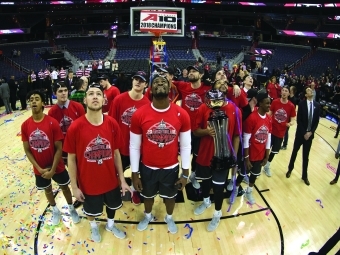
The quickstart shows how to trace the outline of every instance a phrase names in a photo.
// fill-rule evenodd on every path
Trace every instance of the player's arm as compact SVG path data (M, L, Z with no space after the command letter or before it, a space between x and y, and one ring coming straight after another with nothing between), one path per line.
M62 141L55 141L54 144L55 150L54 159L53 157L53 162L51 170L52 171L55 173L57 167L59 163L62 156Z
M120 149L115 149L114 152L114 161L115 167L119 177L121 186L122 193L123 197L125 195L125 191L130 191L131 195L131 197L133 193L131 189L127 183L126 183L125 179L122 165L121 156L119 150Z
M72 192L76 199L81 202L84 202L85 197L82 192L78 187L77 180L77 173L76 154L72 153L68 153L68 171L71 182L71 184Z
M290 120L289 124L288 122L287 125L288 127L293 126L296 122L296 117L291 117Z
M42 169L36 161L32 153L31 152L30 147L28 141L24 141L23 144L24 150L26 155L28 159L32 164L39 172L41 174L42 174L49 170L50 169Z
M129 147L130 157L130 161L132 176L133 185L136 190L140 192L141 192L143 188L142 187L141 180L140 182L138 171L139 173L139 166L141 153L140 152L142 139L142 135L140 134L136 134L130 131L130 143Z
M236 158L235 159L237 158L237 153L239 148L240 136L238 135L234 135L233 138L232 143L233 149L234 150L230 152L234 152L234 155L232 155Z
M244 158L246 165L249 171L252 167L252 164L250 163L249 154L249 142L251 137L251 133L243 133L244 151Z

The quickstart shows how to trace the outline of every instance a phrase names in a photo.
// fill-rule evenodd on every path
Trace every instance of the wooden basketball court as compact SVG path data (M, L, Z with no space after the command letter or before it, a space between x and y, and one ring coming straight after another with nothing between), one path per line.
M165 208L161 199L157 199L153 212L157 220L149 225L148 229L143 232L136 230L137 223L143 218L144 205L135 206L129 202L125 202L122 208L116 212L115 222L120 229L126 231L128 237L121 241L105 230L105 214L98 219L102 236L102 242L97 244L90 240L90 225L84 217L79 224L73 224L69 218L66 202L61 192L56 193L57 204L64 214L62 223L55 227L50 224L51 213L43 192L36 190L32 168L23 151L20 133L21 123L31 115L30 111L20 111L0 117L0 175L1 179L0 190L0 254L71 254L151 254L210 254L276 255L283 254L291 255L306 254L311 251L317 251L339 228L340 217L339 210L340 183L332 186L329 183L334 177L338 162L334 157L334 150L337 146L338 140L333 138L336 125L325 119L321 119L310 153L309 174L310 186L306 186L301 179L301 149L298 155L294 170L289 180L285 177L293 143L295 127L291 127L288 148L275 157L271 165L273 176L269 178L263 174L258 178L254 195L257 203L251 207L243 196L239 196L230 209L226 199L223 205L223 219L215 232L207 232L206 227L213 214L213 205L202 216L195 216L192 211L200 203L189 200L185 191L183 192L184 202L176 204L174 218L178 225L179 230L177 234L169 234L164 220ZM339 243L329 254L334 254L340 247ZM79 215L85 216L79 207ZM57 185L53 187L57 192ZM0 111L4 111L3 106Z

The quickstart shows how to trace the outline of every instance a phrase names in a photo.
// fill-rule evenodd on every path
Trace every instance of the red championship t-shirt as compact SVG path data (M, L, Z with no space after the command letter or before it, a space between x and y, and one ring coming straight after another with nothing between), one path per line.
M233 102L237 107L242 108L248 105L247 95L246 94L243 90L242 88L241 93L238 97L235 97L235 95L233 93L234 90L233 87L228 87L228 89L227 98Z
M110 109L108 115L112 117L117 121L119 126L121 130L123 143L120 149L120 153L128 157L129 153L130 129L132 116L137 109L146 104L150 104L149 99L145 96L139 100L134 100L130 97L128 92L124 92L124 93L119 95L114 99L112 105L111 103Z
M250 115L243 123L243 132L245 133L252 134L249 143L249 157L250 161L260 161L264 159L265 155L267 139L268 139L268 134L271 133L272 127L272 123L271 118L267 113L263 119L259 114L258 111L253 111Z
M268 83L267 87L267 91L270 98L275 99L279 98L281 93L281 88L278 84Z
M241 111L234 104L228 103L219 109L225 112L228 122L228 137L227 137L230 150L233 146L232 140L234 136L242 134L242 118ZM199 149L198 154L196 161L199 164L203 166L210 166L214 153L214 142L213 137L208 135L201 137ZM196 125L195 129L201 128L202 129L206 129L207 127L208 120L211 114L214 110L210 109L206 104L202 104L198 110L196 117ZM231 155L234 153L231 149Z
M142 135L141 154L142 155L141 160L143 164L150 167L165 168L174 165L178 162L178 141L180 132L185 132L190 130L190 118L187 112L178 105L171 103L169 109L161 112L153 108L151 103L140 107L133 115L131 121L131 132L138 135Z
M272 113L272 131L271 133L277 137L282 138L284 137L287 128L286 124L290 122L291 117L295 117L296 115L295 107L289 100L286 104L282 103L280 98L279 98L272 101L270 109Z
M205 98L206 92L212 87L208 86L207 86L202 83L200 87L198 88L192 88L191 83L189 82L178 81L174 81L173 83L177 88L179 92L182 99L182 108L189 114L191 122L191 129L193 130L195 126L195 116L197 111L201 104L205 102Z
M103 115L103 124L96 126L93 125L86 119L85 114L73 122L68 131L65 138L63 150L68 153L75 154L77 162L77 178L80 189L87 195L96 195L103 194L118 187L118 178L114 163L114 150L118 149L121 145L121 133L117 122L110 116Z
M105 99L102 112L105 113L109 111L111 103L112 103L114 98L120 94L120 92L118 88L114 86L112 86L108 89L104 90L104 99Z
M52 117L58 121L59 122L59 126L61 129L64 135L65 136L68 129L74 120L75 120L86 113L85 112L84 108L80 103L73 101L70 100L68 104L67 108L60 108L60 106L56 104L56 105L51 106L53 107L48 111L48 115Z
M58 122L53 118L45 114L43 120L40 122L35 122L32 117L28 118L21 126L21 131L22 141L29 143L31 153L40 167L44 169L52 166L54 158L55 152L55 147L54 143L57 141L62 141L64 137L59 126ZM65 170L65 166L61 157L55 173L60 173ZM35 167L33 167L35 175L41 175Z

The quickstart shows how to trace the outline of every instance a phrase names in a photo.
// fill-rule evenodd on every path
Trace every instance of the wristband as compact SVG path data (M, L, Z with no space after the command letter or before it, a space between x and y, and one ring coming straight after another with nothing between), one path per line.
M249 155L248 155L244 157L244 159L249 158Z
M181 174L181 178L182 177L186 179L188 179L188 176L186 176L183 174Z

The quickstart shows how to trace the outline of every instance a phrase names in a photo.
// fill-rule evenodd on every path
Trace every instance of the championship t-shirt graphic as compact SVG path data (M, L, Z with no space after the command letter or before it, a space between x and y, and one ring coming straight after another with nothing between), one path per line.
M65 134L66 134L67 131L70 125L72 124L73 120L73 119L65 115L64 115L59 124L60 127L64 135Z
M184 102L185 100L185 105L191 110L189 111L193 111L197 110L202 103L202 100L200 96L195 93L193 93L186 96Z
M128 126L130 126L131 122L131 119L133 114L137 109L134 105L133 107L127 108L123 113L121 117L121 119L122 123Z
M103 105L108 105L108 99L105 93L104 94L104 101Z
M84 154L84 156L87 160L89 162L96 162L100 165L101 164L103 164L103 160L108 160L112 158L112 152L110 143L107 139L103 138L98 135L95 139L94 139L86 146L86 150Z
M35 150L40 153L44 150L49 149L50 145L50 142L48 137L45 132L42 131L37 128L36 130L32 132L29 136L29 144L32 149Z
M279 123L286 122L287 118L287 112L282 108L280 109L279 109L275 112L274 116L275 120Z
M176 129L170 124L161 120L160 122L150 127L146 134L146 136L151 143L159 145L157 146L161 148L162 148L166 145L171 144L175 139L177 135Z
M262 125L256 132L254 136L256 141L260 143L266 143L267 139L268 139L268 135L269 131L268 127L264 125Z

